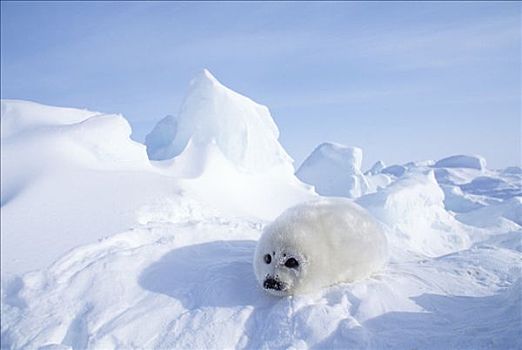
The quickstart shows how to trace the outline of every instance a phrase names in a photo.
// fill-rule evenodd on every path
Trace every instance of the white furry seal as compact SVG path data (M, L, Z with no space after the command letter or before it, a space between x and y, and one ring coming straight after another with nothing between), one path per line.
M257 280L267 292L278 296L305 293L340 282L347 282L366 277L383 266L387 257L387 240L381 228L365 210L350 200L339 198L324 198L295 206L287 210L272 223L266 227L257 245L254 260L254 268Z

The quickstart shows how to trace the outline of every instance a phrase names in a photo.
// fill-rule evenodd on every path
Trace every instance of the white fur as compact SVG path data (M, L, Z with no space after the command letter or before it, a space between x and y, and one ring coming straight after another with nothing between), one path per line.
M309 292L340 282L348 282L367 277L384 266L387 256L387 240L379 224L361 207L349 200L340 198L324 198L295 206L287 210L272 223L266 227L257 245L254 260L254 268L257 279L262 286L267 277L274 278L284 284L284 290L264 289L270 293L279 296ZM296 258L300 264L297 270L283 266L290 256ZM263 259L266 254L271 254L271 261L268 265Z

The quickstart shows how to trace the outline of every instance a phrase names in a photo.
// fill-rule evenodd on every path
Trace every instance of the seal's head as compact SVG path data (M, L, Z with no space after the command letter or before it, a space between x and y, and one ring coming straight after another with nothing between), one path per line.
M312 256L307 254L307 250L303 248L302 242L296 237L296 233L302 233L310 228L309 223L305 222L297 222L294 217L288 220L288 214L284 218L280 218L265 228L263 234L258 243L254 258L254 269L258 281L265 291L277 296L283 296L295 294L302 288L308 272L309 263Z
M278 296L282 296L294 294L294 291L298 288L301 281L306 273L306 262L305 257L301 256L298 252L294 251L289 247L282 248L270 246L266 246L265 249L259 249L256 253L256 274L260 283L265 290L271 294Z

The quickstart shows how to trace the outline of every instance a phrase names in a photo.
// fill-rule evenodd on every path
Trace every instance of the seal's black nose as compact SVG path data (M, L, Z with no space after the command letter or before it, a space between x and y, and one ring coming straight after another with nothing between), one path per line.
M273 278L268 278L264 281L263 286L266 289L270 289L281 290L282 288L282 283Z

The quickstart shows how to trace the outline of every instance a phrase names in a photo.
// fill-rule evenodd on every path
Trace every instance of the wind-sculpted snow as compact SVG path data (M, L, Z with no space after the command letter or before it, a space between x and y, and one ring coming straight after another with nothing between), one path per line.
M485 195L497 198L508 199L517 196L522 196L522 176L517 177L519 181L515 181L509 182L502 178L498 177L481 176L475 178L470 182L460 186L463 191L471 194L480 195Z
M514 224L522 226L522 197L517 196L492 205L482 207L476 210L461 214L457 216L458 219L467 224L480 227L498 227L496 228L508 227L508 229L512 229Z
M48 268L23 275L4 277L2 283L2 348L43 348L194 348L203 349L226 348L252 349L265 348L413 348L439 349L444 348L521 348L521 289L522 230L518 223L520 199L514 198L499 206L485 204L468 222L482 227L475 230L461 224L443 210L443 194L431 171L421 170L409 174L383 190L360 199L387 227L392 260L385 270L371 278L351 283L342 283L311 294L286 298L268 296L256 283L252 263L256 243L266 222L255 219L230 218L181 193L168 200L152 201L137 212L141 226L90 245L73 250ZM509 229L482 225L480 220L488 217L510 221ZM458 240L469 233L474 243Z
M433 167L442 168L468 168L473 169L482 170L486 168L486 162L484 158L480 156L462 155L454 155L456 156L451 156L440 160L435 163Z
M402 173L384 174L381 164L365 176L360 172L362 151L342 146L328 147L318 160L326 166L314 167L314 185L336 180L334 188L346 196L361 196L356 200L380 221L388 240L390 261L380 273L352 283L341 283L295 297L270 297L257 285L252 264L254 250L263 228L288 207L319 196L294 176L291 161L277 141L278 132L266 109L220 85L207 71L194 82L176 123L168 117L149 135L149 151L162 158L172 150L180 153L172 159L149 163L144 146L129 139L130 127L122 116L38 105L22 101L2 100L2 204L1 347L9 349L169 349L260 349L359 348L430 349L521 349L522 198L520 194L521 168L488 169L479 157L458 156L450 162L419 161L400 165Z
M158 179L161 175L151 174L146 181L147 188L143 187L144 172L151 169L144 146L130 139L131 127L121 115L112 115L69 108L52 107L24 101L2 100L1 130L1 194L2 270L9 272L21 272L44 267L71 248L123 230L134 224L134 210L159 192ZM134 176L124 176L127 171Z
M203 349L226 348L362 348L516 348L520 346L520 308L519 251L486 245L437 258L405 259L390 264L386 270L372 278L349 284L340 284L313 294L286 298L270 297L257 286L250 261L263 224L222 217L147 226L117 235L95 244L76 249L55 263L46 271L36 272L2 283L2 346L8 348L37 348L41 346L61 346L65 348L194 348Z
M267 219L273 219L288 207L316 196L311 186L305 185L295 177L292 161L278 141L279 132L267 108L233 91L220 83L205 69L193 79L178 116L164 118L147 137L147 151L151 159L155 159L154 170L166 176L177 178L184 188L193 196L206 202L211 206L218 208L223 213Z
M28 101L1 99L1 138L5 139L16 135L22 133L37 129L43 129L60 125L70 125L77 124L99 114L98 112L69 108L49 106L44 105Z
M235 92L224 86L207 70L203 70L197 77L192 80L190 87L176 119L176 127L169 126L170 143L164 142L168 139L169 135L160 134L158 129L149 135L150 154L156 159L170 159L182 154L190 143L195 147L204 147L214 142L227 159L235 165L245 170L254 172L266 170L282 163L292 163L291 159L278 141L279 131L271 116L267 107L256 103L250 99ZM165 147L152 146L153 143L165 143Z
M411 173L405 177L401 178L381 191L361 197L357 201L388 226L393 231L392 238L401 241L400 246L404 249L409 249L414 252L418 252L432 256L440 255L466 248L469 244L469 231L444 209L444 194L436 181L432 171Z
M367 179L361 171L362 159L362 149L355 147L347 147L339 144L329 143L323 143L316 148L307 158L296 172L296 176L304 182L314 186L317 193L327 196L343 196L351 198L355 198L370 191L370 185Z
M183 106L190 114L182 114L183 123L195 124L212 106L217 114L210 117L215 128L208 129L207 137L192 137L182 153L174 159L150 164L144 145L131 140L131 127L123 116L66 108L53 107L25 101L2 100L1 176L2 234L2 268L9 273L19 273L46 266L68 250L135 226L145 219L137 212L158 202L176 201L180 198L193 197L209 206L231 214L269 219L276 216L287 207L315 196L313 190L295 178L291 162L277 140L277 129L266 109L220 85L207 71L194 84ZM270 160L270 164L255 163L263 169L254 171L228 157L225 149L215 141L217 133L221 143L235 144L237 137L253 141L248 147L249 157ZM161 145L173 140L168 138L177 128L177 119L169 117L160 122L148 139L149 153L161 157ZM222 135L220 121L223 116L232 118L231 112L237 113L229 126L233 127L235 121L242 120L249 125L248 135L238 135L233 129ZM213 99L209 108L207 98ZM259 127L259 122L267 127L263 129ZM274 193L280 198L274 201Z
M109 168L128 169L142 169L147 166L148 162L144 146L130 139L131 130L130 126L123 116L99 113L69 108L52 107L24 101L8 100L2 100L1 128L2 132L2 149L3 177L12 178L29 168L39 173L59 167L78 166L99 169Z
M479 170L467 167L458 168L434 168L436 179L444 191L445 195L444 201L446 209L458 213L471 213L471 216L476 216L478 221L474 222L490 222L495 219L488 215L480 218L474 213L479 213L478 209L508 202L513 198L520 198L522 195L522 175L517 171L518 167L509 167L503 170L493 170L485 168ZM463 218L467 216L459 214L458 218Z
M480 196L475 196L471 194L464 193L459 186L440 184L440 185L444 192L445 197L444 200L444 204L446 209L457 213L468 212L488 205L488 202Z

